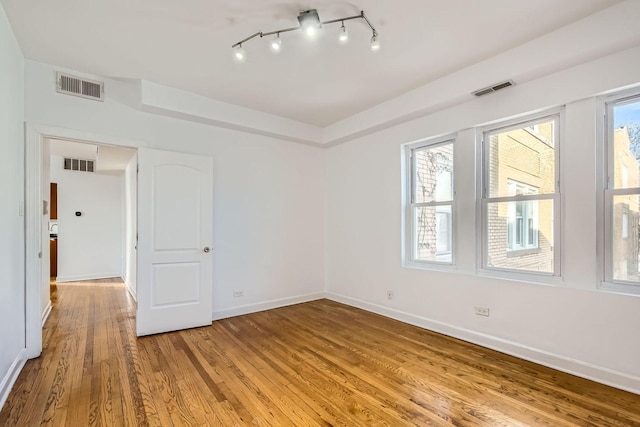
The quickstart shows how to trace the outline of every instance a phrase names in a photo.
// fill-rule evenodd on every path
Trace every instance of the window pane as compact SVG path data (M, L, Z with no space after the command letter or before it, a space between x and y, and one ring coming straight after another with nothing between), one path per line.
M453 143L424 148L414 150L415 161L414 174L413 179L415 184L414 188L413 203L421 203L435 201L449 201L453 199Z
M639 229L640 195L619 195L613 197L613 240L612 244L613 254L613 263L612 268L614 280L634 281L636 282L640 281L638 269L639 261Z
M555 134L554 129L556 120L548 120L516 129L498 133L488 133L485 140L489 145L488 188L489 197L505 197L520 194L547 194L555 192ZM523 187L509 183L520 183ZM536 189L533 192L525 189Z
M451 251L452 245L452 212L451 205L438 206L418 207L414 208L414 259L422 261L433 261L447 263L452 263L452 257Z
M553 236L553 200L531 200L529 201L499 202L487 204L488 215L487 260L487 267L554 273Z
M640 187L639 161L640 157L640 101L635 102L622 105L618 105L613 108L613 141L614 177L613 188L633 188Z

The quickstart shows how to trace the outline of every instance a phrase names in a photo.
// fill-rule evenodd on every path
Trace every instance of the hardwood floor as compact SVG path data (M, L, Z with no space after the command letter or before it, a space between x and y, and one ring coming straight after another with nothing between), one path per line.
M501 426L530 425L561 426L640 426L640 397L479 347L327 300L317 301L215 322L209 327L136 339L135 334L134 304L120 283L109 280L57 285L57 301L44 329L44 351L40 358L28 361L0 415L0 426L64 425L153 426L209 425L342 426L386 425Z

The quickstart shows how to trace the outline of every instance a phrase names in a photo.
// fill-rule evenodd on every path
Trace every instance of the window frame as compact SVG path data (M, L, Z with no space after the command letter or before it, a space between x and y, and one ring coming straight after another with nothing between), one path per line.
M403 165L405 170L403 206L404 213L403 252L403 266L439 270L450 270L456 267L457 250L456 237L457 236L455 174L456 163L455 159L456 143L456 134L450 134L440 137L420 140L403 146ZM440 147L451 144L453 152L453 168L451 174L451 200L445 201L435 201L418 203L414 202L414 197L417 183L414 181L416 160L415 151ZM437 209L438 206L450 206L450 221L451 245L450 249L451 261L420 260L416 258L416 250L414 209L418 207L433 207Z
M478 212L479 223L476 228L478 235L479 248L478 255L478 274L488 276L501 277L518 280L552 282L561 280L562 242L561 230L562 216L561 166L561 150L563 133L564 113L563 107L537 114L522 116L515 119L501 121L478 128L478 134L480 158L480 165L478 176L479 185ZM538 201L553 200L553 271L549 272L489 266L488 208L491 203L498 203ZM554 124L554 193L490 197L489 190L490 168L490 146L488 139L490 135L514 130L527 128L533 131L536 125L542 122L552 120ZM507 254L524 253L538 249L521 249L507 250Z
M518 247L516 247L517 243L516 239L518 231L517 218L518 220L517 211L518 204L522 204L522 206L527 206L525 202L519 200L513 207L516 212L514 216L515 221L511 221L511 206L508 210L507 241L507 254L525 251L535 250L539 248L539 240L537 233L534 235L533 244L529 244L529 234L531 229L528 225L528 220L533 219L529 217L528 209L521 209L527 212L522 215L522 226L523 224L522 236L526 242ZM536 226L535 228L536 232L539 230L539 213L538 206L535 204L532 214ZM536 187L514 180L508 178L508 185L512 183L517 187L518 186L533 188L537 188ZM537 194L535 193L526 193L529 194Z
M615 236L614 218L613 211L614 206L613 201L616 196L633 195L640 195L640 187L624 188L615 189L615 144L613 140L614 123L613 110L616 106L635 103L640 103L640 92L636 89L611 95L602 99L600 104L603 111L603 150L604 156L602 179L602 201L599 205L603 207L602 235L603 241L601 246L603 249L602 276L600 284L601 289L617 292L636 294L640 294L640 282L617 279L613 279L614 272L613 263L615 239L628 240L630 234L627 229L627 237L624 236L624 232L619 236ZM627 217L627 226L630 223Z

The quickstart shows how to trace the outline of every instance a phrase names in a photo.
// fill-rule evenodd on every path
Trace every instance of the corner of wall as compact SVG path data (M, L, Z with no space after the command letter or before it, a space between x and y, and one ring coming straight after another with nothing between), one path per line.
M0 383L0 409L3 407L16 380L27 360L26 353L26 349L23 349L16 357L12 363L7 373L4 377Z

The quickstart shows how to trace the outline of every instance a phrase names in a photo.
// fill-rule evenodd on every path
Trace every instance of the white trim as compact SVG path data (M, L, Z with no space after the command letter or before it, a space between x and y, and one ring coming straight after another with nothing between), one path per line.
M614 260L613 245L615 238L614 233L613 200L615 196L640 194L640 188L615 188L614 178L615 168L615 144L613 138L614 129L613 116L613 110L616 106L640 102L640 92L637 87L598 98L598 105L597 127L599 131L597 137L597 146L600 153L604 154L603 160L597 163L597 182L598 206L600 214L597 218L597 235L599 239L598 243L599 265L600 281L597 289L610 292L636 295L640 294L640 283L614 279Z
M132 288L130 283L128 280L124 280L123 278L123 280L125 283L126 288L128 292L136 303L137 303L137 299L136 290Z
M608 160L609 156L606 140L607 136L606 111L606 105L602 97L596 99L596 114L595 127L596 133L595 137L596 149L595 155L597 160L595 165L596 187L596 255L597 259L596 268L596 286L599 290L607 272L605 248L605 221L608 216L606 213L604 192L607 187Z
M121 137L94 133L88 131L78 130L48 125L39 123L28 123L27 125L43 137L57 139L63 139L75 142L116 146L128 148L150 147L150 143L143 140L134 140Z
M22 349L18 354L12 363L7 373L0 383L0 410L3 407L18 376L25 364L27 360L26 349Z
M327 299L371 312L474 344L494 350L557 370L640 395L640 378L586 362L557 354L540 350L511 341L415 315L339 294L326 292Z
M62 276L56 276L56 283L62 283L79 281L83 281L100 279L117 278L121 278L121 272L111 272L113 273L90 274L84 275Z
M212 321L258 312L274 309L296 304L318 300L325 298L325 292L317 292L314 293L278 299L256 303L244 305L222 310L214 310L212 314Z
M25 257L25 281L26 291L25 296L26 318L26 358L37 358L42 352L42 316L41 297L43 284L41 271L42 267L42 235L41 231L42 221L42 135L32 127L25 123Z
M42 142L45 137L71 140L78 142L87 142L133 148L145 147L150 144L145 141L128 139L84 131L51 126L43 124L25 122L25 270L26 292L25 298L26 312L26 358L37 358L42 352L42 321L41 298L42 283L41 278L41 260L37 255L41 247L41 228L42 190L41 178L42 170ZM110 277L120 277L122 272L118 272Z
M45 308L42 313L42 326L43 328L50 314L52 309L52 305L51 300L49 300L46 307Z
M456 202L456 157L457 133L449 133L408 143L401 145L401 156L402 162L401 166L402 174L401 187L402 185L401 198L403 211L402 216L402 248L401 252L402 266L408 268L415 268L439 271L455 271L457 267L458 246L457 241L457 222L458 214ZM412 153L421 149L430 149L444 146L450 144L453 152L452 189L451 200L414 203L413 198L415 191L414 173L416 160ZM438 206L451 206L451 262L442 262L431 260L422 260L414 259L414 249L416 245L414 232L415 222L413 214L415 207L435 207Z
M602 281L598 286L599 290L618 294L636 296L640 295L640 284L635 283L613 282L608 282Z

